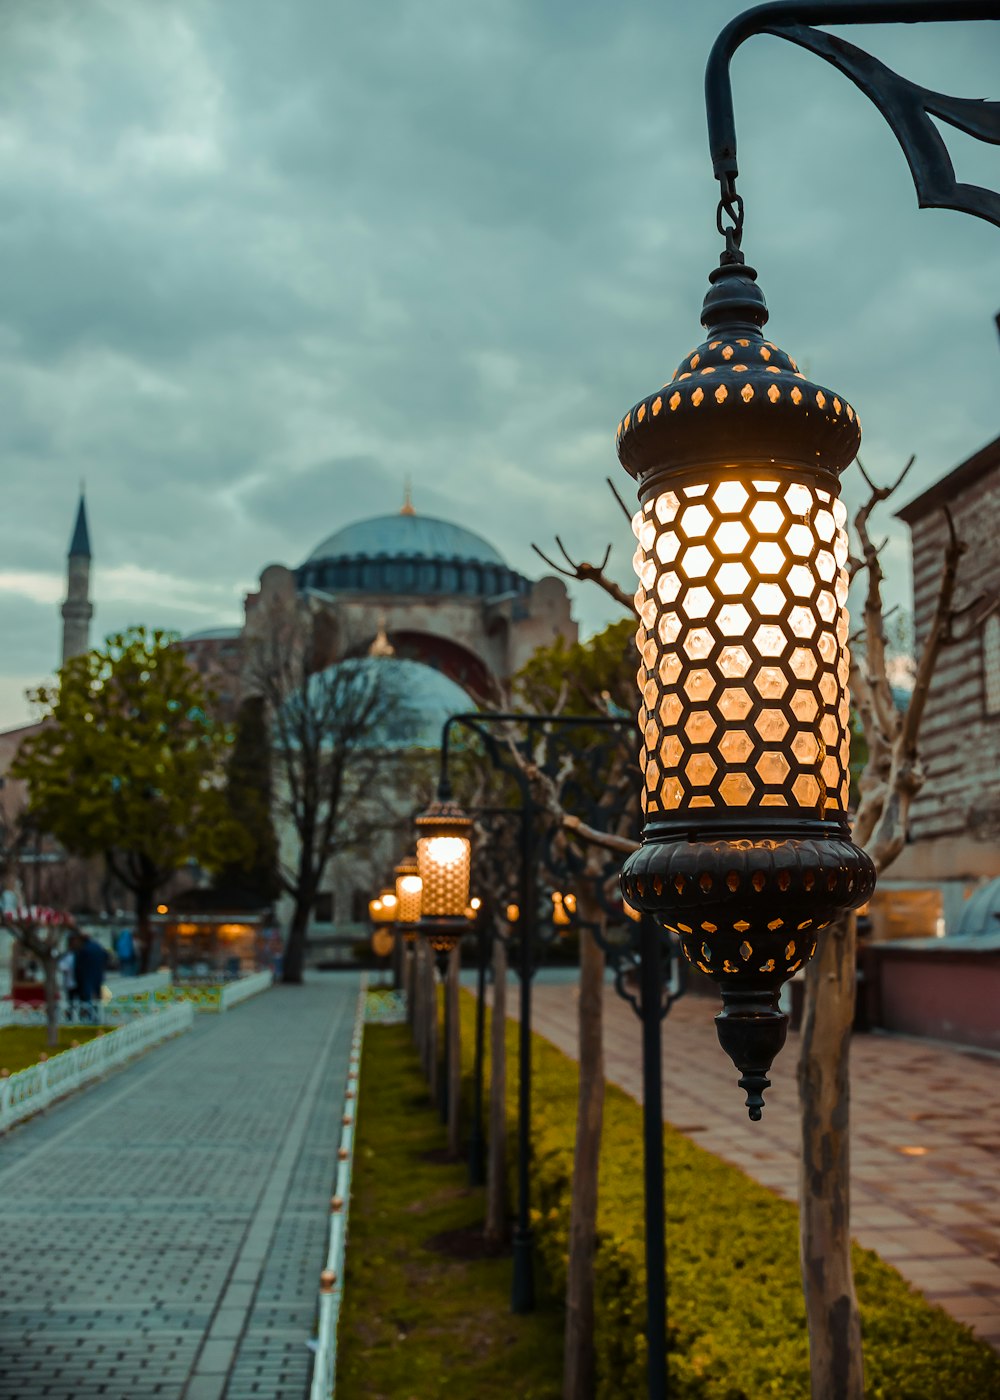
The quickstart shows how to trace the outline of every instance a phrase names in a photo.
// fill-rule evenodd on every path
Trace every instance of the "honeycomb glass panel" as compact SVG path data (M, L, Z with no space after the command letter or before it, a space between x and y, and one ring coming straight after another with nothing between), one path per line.
M760 500L751 509L749 515L750 522L756 532L761 535L773 535L780 532L785 522L784 513L779 503L773 500Z
M784 754L778 751L767 751L756 761L756 770L762 781L771 786L783 784L790 771L790 765Z
M750 615L746 608L740 603L725 603L719 610L715 624L719 632L725 637L742 637L747 633L751 620Z
M742 512L750 498L747 489L741 482L734 480L719 482L714 488L711 495L712 504L720 514L737 514Z
M723 648L719 656L719 668L724 679L741 678L747 674L753 664L749 653L743 645L732 645Z
M715 575L715 583L719 590L728 597L743 597L750 585L750 574L744 565L740 563L725 563L717 571Z
M681 583L679 575L671 570L661 573L656 584L656 593L661 603L672 604L676 599L680 591ZM655 562L650 559L646 567L651 569L655 572ZM645 586L652 588L652 581ZM645 574L643 580L645 584Z
M714 602L713 595L708 588L702 586L690 587L684 595L681 606L683 611L689 620L700 620L708 617Z
M812 813L835 809L846 801L848 739L845 574L838 549L843 531L831 494L777 473L774 479L737 477L739 466L729 466L732 477L663 494L645 507L634 523L639 591L643 750L647 811L793 805Z
M685 771L687 779L693 786L704 787L709 785L717 772L717 765L708 753L697 752L688 760Z
M659 750L659 755L664 769L669 769L679 767L684 751L680 737L675 734L669 734L661 740ZM647 745L651 752L655 752L655 746Z
M765 708L757 717L754 722L754 727L764 743L776 743L781 741L789 728L789 722L783 710L775 708Z
M716 526L713 536L712 543L716 552L723 555L742 555L748 546L750 539L750 534L744 525L737 521L726 520L721 522Z
M719 751L727 766L732 767L745 765L751 756L754 748L754 742L751 737L746 731L737 729L728 729L723 735L718 746Z
M683 643L683 648L688 657L694 660L704 659L711 653L714 643L713 635L708 628L697 628L689 631Z
M772 541L762 541L755 546L751 553L751 561L756 570L763 575L776 575L780 573L784 565L786 558L785 551L779 543Z
M753 681L755 690L765 700L780 700L788 687L788 681L785 674L781 668L774 666L763 666L759 670Z
M719 710L725 720L730 721L741 721L750 713L753 703L747 691L738 687L731 687L723 691L719 701Z
M664 696L659 707L659 718L662 725L667 728L674 727L678 724L682 711L682 703L680 697L675 693L671 693Z
M685 506L676 524L681 532L689 539L697 539L706 535L712 523L712 517L707 507L702 504Z
M765 616L776 616L781 613L786 601L786 595L784 589L778 583L761 583L754 591L752 598L753 603L758 612Z
M701 745L709 743L717 727L717 723L711 712L706 710L699 710L692 713L686 721L684 727L685 734L692 744Z
M790 665L793 676L797 679L807 681L812 679L818 668L817 658L813 650L805 647L796 647L793 651L790 658Z
M728 806L747 806L754 797L756 790L753 782L748 774L744 772L728 772L723 778L720 784L720 795L724 804Z
M694 580L706 577L709 573L714 561L710 550L702 545L687 546L679 558L679 567L687 578Z
M815 587L815 579L811 569L805 564L795 564L788 571L787 578L788 590L796 597L802 599L810 598Z
M682 667L681 657L676 651L663 653L659 667L659 678L662 685L670 687L674 686L679 678Z

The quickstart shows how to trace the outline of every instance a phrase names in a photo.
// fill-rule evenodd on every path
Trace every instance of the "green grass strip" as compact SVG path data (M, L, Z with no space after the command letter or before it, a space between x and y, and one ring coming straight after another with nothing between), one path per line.
M73 1041L82 1044L95 1036L102 1027L75 1025L71 1027L63 1026L59 1028L57 1048L50 1049L47 1045L47 1029L43 1026L11 1026L0 1029L0 1070L6 1069L11 1075L38 1062L40 1055L45 1054L51 1059L58 1054L73 1048Z
M670 1400L809 1400L808 1344L798 1260L797 1208L667 1125L665 1132L669 1314ZM861 1305L868 1400L979 1400L1000 1395L1000 1356L908 1285L898 1272L872 1252L855 1246L855 1279ZM599 1246L595 1267L598 1400L645 1396L645 1287L641 1109L619 1088L608 1084L600 1171ZM539 1252L557 1297L564 1292L578 1076L576 1063L537 1035L533 1038L533 1215ZM516 1104L516 1023L507 1025L509 1142L512 1170ZM474 1000L462 994L462 1056L464 1073L472 1074ZM637 1057L640 1027L635 1023Z
M469 1188L466 1165L443 1162L446 1135L430 1099L406 1025L366 1027L337 1375L337 1400L512 1400L557 1400L561 1392L562 1308L544 1296L535 1314L514 1317L509 1310L511 1266L510 1256L461 1258L428 1245L445 1234L472 1244L483 1223L483 1191Z

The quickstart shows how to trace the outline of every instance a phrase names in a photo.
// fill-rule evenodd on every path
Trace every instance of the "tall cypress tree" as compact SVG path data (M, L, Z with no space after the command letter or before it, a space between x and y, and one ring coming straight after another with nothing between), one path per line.
M252 696L242 701L237 718L235 741L227 772L227 800L232 816L248 833L251 843L250 851L244 859L226 864L215 882L216 889L244 902L259 900L263 906L276 900L281 890L278 869L278 846L271 813L272 789L271 742L265 702L261 696Z

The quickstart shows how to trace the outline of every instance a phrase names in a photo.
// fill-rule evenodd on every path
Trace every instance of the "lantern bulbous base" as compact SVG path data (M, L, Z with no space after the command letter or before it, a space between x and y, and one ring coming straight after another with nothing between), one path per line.
M435 954L446 956L458 945L465 934L469 932L470 926L468 920L464 918L439 917L422 919L416 927L417 934L431 947Z
M876 872L868 855L850 841L846 827L832 826L833 835L746 840L649 840L628 858L620 880L627 904L650 915L679 938L685 958L720 986L725 1009L716 1020L720 1041L741 1072L751 1118L759 1120L770 1064L784 1042L788 1019L777 1009L780 987L811 959L822 931L841 911L862 905L874 891ZM821 824L804 821L803 833Z

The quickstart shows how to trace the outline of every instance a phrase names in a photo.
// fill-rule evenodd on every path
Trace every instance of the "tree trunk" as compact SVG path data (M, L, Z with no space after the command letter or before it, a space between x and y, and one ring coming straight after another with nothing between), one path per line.
M151 921L156 889L155 885L140 885L135 891L137 940L141 949L141 967L143 972L153 972L158 967L160 934L155 931Z
M415 995L414 960L414 951L412 947L404 944L404 992L407 1021L410 1027L411 1033L414 1033Z
M593 1336L594 1328L594 1286L593 1273L598 1197L598 1173L604 1102L603 1013L604 954L590 930L583 925L580 932L579 1039L578 1111L574 1161L567 1278L563 1400L592 1400L595 1383Z
M307 928L312 901L297 897L295 903L284 950L281 979L283 984L302 984L303 974Z
M863 1400L864 1386L860 1320L852 1273L850 1247L849 1054L856 990L856 917L852 914L836 922L820 936L819 948L808 969L798 1074L802 1129L802 1158L800 1172L800 1255L809 1333L812 1400Z
M448 975L445 994L448 999L448 1015L450 1030L447 1071L448 1093L447 1103L448 1109L447 1126L448 1152L457 1159L461 1156L460 1124L461 1110L460 1000L459 991L460 949L456 946L449 953Z
M497 936L494 940L493 969L494 973L492 1014L490 1025L490 1072L485 1235L490 1242L498 1243L506 1237L506 1167L507 1145L506 1100L506 1003L507 949L502 939Z
M43 963L45 979L47 1047L51 1049L58 1047L60 1012L60 991L58 979L58 954L55 950L51 955L45 958Z

